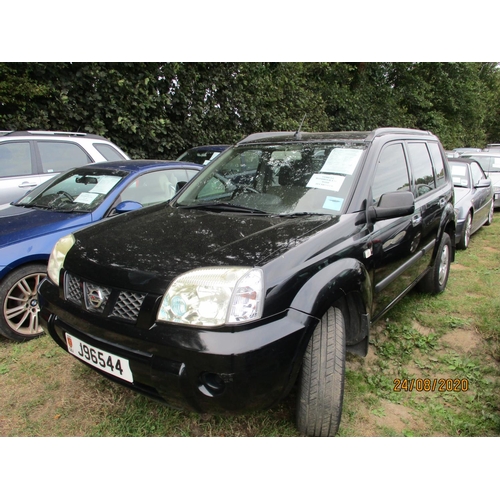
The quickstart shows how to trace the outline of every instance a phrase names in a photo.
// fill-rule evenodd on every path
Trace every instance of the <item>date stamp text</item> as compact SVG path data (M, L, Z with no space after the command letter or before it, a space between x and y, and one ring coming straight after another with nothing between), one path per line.
M421 392L467 392L469 389L469 382L467 378L458 379L442 379L417 378L413 379L395 379L393 392L410 392L414 391Z

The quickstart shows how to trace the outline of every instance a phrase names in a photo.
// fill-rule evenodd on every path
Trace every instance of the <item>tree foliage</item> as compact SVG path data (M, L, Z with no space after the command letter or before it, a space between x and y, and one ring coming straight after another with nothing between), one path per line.
M65 63L0 63L0 130L38 129L82 131L100 134L110 139L136 158L173 158L191 146L213 143L233 143L249 133L273 130L296 130L305 116L303 131L366 130L384 126L398 126L428 129L437 134L447 148L462 146L483 146L489 142L500 142L500 110L497 106L500 93L500 73L496 63L382 63L269 63L179 63Z

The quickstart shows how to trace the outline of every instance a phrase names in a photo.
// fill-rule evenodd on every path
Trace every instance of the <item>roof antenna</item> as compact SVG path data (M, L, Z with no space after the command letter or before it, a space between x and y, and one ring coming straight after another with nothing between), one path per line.
M306 113L305 113L303 118L298 129L295 133L294 135L294 139L299 140L301 140L302 137L301 133L301 129L306 116Z

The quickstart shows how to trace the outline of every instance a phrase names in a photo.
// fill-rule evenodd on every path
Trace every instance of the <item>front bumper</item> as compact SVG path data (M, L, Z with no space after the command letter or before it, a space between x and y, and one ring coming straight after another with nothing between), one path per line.
M94 368L104 376L172 407L212 413L238 412L266 408L274 404L287 395L294 384L309 337L317 323L317 319L295 310L289 310L278 316L241 327L230 329L204 330L190 327L157 323L146 329L89 313L64 300L59 293L59 289L46 279L39 288L41 326L63 349L67 350L65 332L96 348L128 360L133 376L133 382L127 382Z

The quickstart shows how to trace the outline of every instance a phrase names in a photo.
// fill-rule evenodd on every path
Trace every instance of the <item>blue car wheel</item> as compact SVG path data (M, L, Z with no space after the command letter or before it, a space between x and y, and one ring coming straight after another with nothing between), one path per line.
M46 265L40 264L31 264L17 269L3 279L0 285L0 302L1 306L0 325L0 333L4 336L15 341L23 341L30 340L39 336L43 333L38 320L39 307L37 291L39 283L46 277Z

